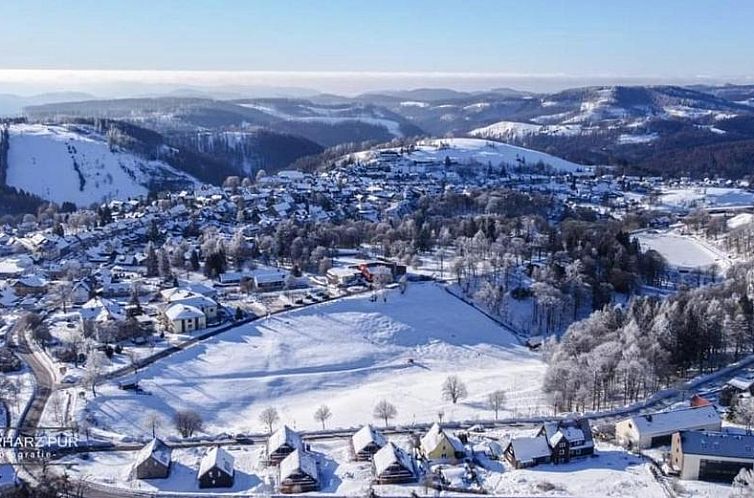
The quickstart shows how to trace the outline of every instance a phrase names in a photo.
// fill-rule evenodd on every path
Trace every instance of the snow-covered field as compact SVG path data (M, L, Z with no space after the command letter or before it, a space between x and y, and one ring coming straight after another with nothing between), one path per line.
M133 196L147 195L148 191L147 184L153 180L166 179L179 180L187 184L197 184L196 180L161 161L143 159L133 154L111 149L103 137L86 128L65 126L33 124L16 124L9 127L10 145L8 154L9 166L7 174L7 184L59 203L69 201L81 206L114 198L124 199Z
M662 255L669 265L681 269L706 269L713 265L717 265L719 269L724 270L731 264L726 255L709 244L697 238L681 234L673 230L664 231L649 231L639 232L633 235L639 242L643 250L653 249Z
M460 164L475 162L485 165L489 163L495 166L502 164L515 165L525 164L531 166L541 162L559 171L582 171L589 170L589 166L580 165L545 153L503 143L481 139L471 138L447 138L420 141L415 150L404 156L412 160L428 162L443 162L446 157ZM375 155L375 151L365 151L355 155L358 159L367 160Z
M728 206L749 206L754 205L754 193L739 188L729 187L690 187L688 188L678 188L664 189L660 197L659 204L668 208L683 209L691 209L695 207Z
M543 413L546 405L541 389L545 365L536 354L521 346L509 332L434 284L412 285L403 296L396 289L387 293L387 302L373 302L365 295L317 305L263 319L208 340L139 372L140 386L152 395L127 393L112 385L101 386L97 397L88 401L87 409L103 429L137 437L147 435L147 418L155 412L168 422L176 410L189 408L198 411L205 420L205 431L211 434L264 430L258 418L262 408L276 406L282 422L303 430L319 428L312 415L319 404L327 403L333 412L328 427L352 427L373 421L373 408L377 400L386 399L396 406L398 414L393 423L431 422L442 409L446 420L493 418L484 401L490 392L502 388L509 397L504 415ZM441 384L449 374L456 374L468 385L469 397L455 405L441 399Z

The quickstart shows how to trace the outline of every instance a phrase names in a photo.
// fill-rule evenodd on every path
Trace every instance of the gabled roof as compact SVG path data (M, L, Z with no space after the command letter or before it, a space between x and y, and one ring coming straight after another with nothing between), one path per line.
M748 391L754 383L754 379L747 379L739 377L735 377L731 379L725 384L735 388L741 391Z
M667 434L681 430L699 428L715 424L719 425L721 423L720 416L715 407L710 405L649 414L637 415L628 419L632 421L636 429L640 432L647 434Z
M230 476L234 476L234 457L224 449L220 447L214 447L209 449L201 461L198 471L199 478L213 468L216 468L224 472Z
M152 458L167 468L170 464L172 450L162 441L158 438L153 438L150 442L145 445L137 454L135 461L135 465L139 465L148 459Z
M280 476L281 480L299 472L300 471L315 480L318 479L317 465L315 460L310 454L306 453L299 449L297 449L285 457L280 464Z
M203 312L196 307L182 304L173 304L165 311L165 315L171 320L200 318L205 316Z
M680 431L680 442L683 453L688 454L721 457L744 459L748 459L754 462L754 435L748 434L734 434L722 432L690 431Z
M447 434L438 423L434 423L428 432L421 439L421 449L426 452L431 452L441 444L443 440L447 440L449 444L453 447L455 451L462 452L465 450L459 439L452 435Z
M268 441L268 452L272 453L283 446L286 445L294 449L302 448L302 442L298 433L292 430L287 426L286 424L272 434L271 435Z
M354 451L358 453L369 445L373 443L381 448L385 446L387 442L382 434L370 425L365 425L352 436L352 440Z
M561 438L565 438L570 443L581 442L582 445L592 445L593 441L590 424L587 419L569 419L558 421L543 423L544 432L549 442L550 446L554 446Z
M410 456L402 449L391 442L389 442L374 455L373 460L375 466L375 470L378 475L383 473L386 469L395 464L397 464L401 467L414 473L414 467Z
M517 461L522 462L528 462L540 458L551 456L551 450L548 444L548 439L544 436L539 436L537 437L527 437L515 438L511 440L510 444L512 447L514 455Z

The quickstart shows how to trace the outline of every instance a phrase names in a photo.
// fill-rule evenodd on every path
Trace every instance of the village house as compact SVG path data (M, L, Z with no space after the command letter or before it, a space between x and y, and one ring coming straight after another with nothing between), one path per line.
M546 422L539 431L538 436L545 436L552 451L551 461L554 463L562 463L569 462L571 458L592 455L594 452L594 444L590 425L587 419L569 419L553 422Z
M218 304L213 299L186 289L174 288L161 291L162 296L169 304L181 304L194 307L200 310L205 316L208 321L214 320L218 314Z
M171 450L164 442L157 438L153 438L150 442L145 445L137 454L133 465L132 476L137 479L146 479L167 478L170 472L171 458Z
M233 486L235 474L234 469L234 457L224 449L220 447L213 447L207 451L200 464L197 475L198 483L200 488L225 488Z
M674 432L699 430L716 431L721 430L721 420L715 406L706 406L632 416L615 424L615 435L618 442L624 446L641 449L670 444Z
M373 455L373 469L375 482L378 484L395 484L416 482L417 478L416 468L413 460L408 453L391 442L389 442Z
M299 434L285 425L270 435L267 445L268 459L269 465L277 465L289 454L296 450L303 449L302 441Z
M358 269L352 268L343 268L337 267L335 268L331 268L327 270L326 275L329 284L340 287L345 287L357 284L362 278L362 273Z
M355 461L371 461L374 454L384 447L387 443L383 435L372 426L368 424L364 426L351 437L351 444Z
M13 289L16 296L22 297L30 295L39 295L44 294L47 290L47 283L43 278L33 275L26 276L23 276L12 282L11 286Z
M267 272L255 274L253 278L255 290L259 292L271 292L283 290L285 288L287 276L284 272Z
M681 431L672 435L671 456L671 465L683 480L732 481L742 468L754 469L754 435L748 434L737 434L721 432Z
M279 466L279 491L282 493L301 493L319 490L319 477L317 463L314 457L300 449L296 449L282 460Z
M526 468L551 462L552 451L546 437L542 435L534 437L520 437L512 439L506 448L504 454L507 461L516 469Z
M71 291L71 300L73 304L81 305L89 300L92 296L92 288L90 284L83 280L80 280L73 284Z
M190 332L206 328L207 324L205 315L202 311L195 307L182 304L173 304L166 309L164 313L169 323L170 329L175 333L181 333Z
M420 449L423 457L427 460L454 464L459 462L467 455L464 446L456 436L446 433L439 424L435 423L425 435L420 439Z
M726 382L720 393L719 400L720 404L723 406L735 405L737 399L742 395L750 395L754 394L754 379L748 379L739 377L735 377Z

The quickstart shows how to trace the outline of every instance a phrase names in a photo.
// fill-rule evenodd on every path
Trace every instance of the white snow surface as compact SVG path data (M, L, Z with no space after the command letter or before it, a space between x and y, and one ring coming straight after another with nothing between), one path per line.
M482 138L492 138L506 140L510 140L522 138L528 135L541 134L547 135L568 136L580 134L589 129L577 124L571 125L544 125L511 121L500 121L487 126L475 129L469 132L470 135Z
M373 406L382 398L394 403L399 414L391 423L431 422L442 408L446 420L493 417L485 402L489 393L501 388L508 394L507 413L545 407L541 386L545 367L538 354L529 352L505 329L434 284L410 285L405 295L390 290L387 301L372 302L366 294L295 310L245 325L208 340L150 366L139 373L140 385L153 395L147 396L121 391L114 384L100 386L97 398L90 399L87 408L96 416L101 429L143 438L149 431L148 416L156 411L168 421L176 410L190 408L202 414L207 434L265 430L258 417L263 408L274 405L280 414L280 422L296 429L313 430L321 427L312 415L316 407L326 402L333 412L327 428L360 426L373 420ZM450 374L457 374L468 385L469 397L455 405L441 400L441 384Z
M144 159L133 154L111 149L103 136L98 134L91 128L78 126L33 124L14 124L9 127L10 145L8 155L9 165L7 175L7 184L59 203L70 201L81 207L115 198L121 199L145 195L149 192L146 185L152 180L162 178L179 179L188 184L200 184L197 180L161 161ZM82 188L80 174L85 181Z
M441 162L447 157L461 164L476 162L486 165L491 162L494 167L503 163L510 165L521 165L523 160L528 165L533 166L540 161L556 170L567 172L582 171L589 169L589 166L580 165L545 153L504 143L474 138L445 138L443 139L421 140L414 151L405 155L409 160ZM365 160L375 155L379 151L364 151L354 155L359 159Z
M648 231L634 234L633 237L637 238L642 249L647 250L652 249L660 253L671 266L684 269L705 269L717 264L720 268L725 268L731 264L725 257L709 245L698 239L680 234L674 231Z

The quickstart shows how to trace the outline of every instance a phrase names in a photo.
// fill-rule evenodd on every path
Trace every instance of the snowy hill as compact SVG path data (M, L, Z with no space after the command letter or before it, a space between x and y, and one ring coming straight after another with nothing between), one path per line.
M392 401L398 409L396 424L434 420L439 409L444 409L449 420L491 417L485 403L488 393L503 388L508 396L506 412L530 410L544 405L540 384L545 367L539 356L521 345L508 331L434 284L410 285L405 295L392 290L385 301L373 302L365 295L295 310L228 331L148 367L139 374L140 384L153 395L145 396L120 390L114 385L102 385L102 395L90 401L88 408L102 426L122 434L142 436L146 417L156 411L168 419L177 407L192 408L202 414L208 433L263 430L257 419L261 408L275 405L281 416L281 422L302 429L316 429L319 425L311 416L312 408L326 399L333 413L330 427L351 427L371 422L374 403L382 398ZM457 372L469 386L469 399L455 404L440 399L440 387L446 376Z
M416 149L403 155L408 159L420 162L433 162L442 163L447 158L456 163L461 164L478 163L484 165L491 164L495 166L502 164L515 166L526 165L532 166L541 163L559 171L566 172L586 171L590 166L581 165L538 151L499 142L473 138L448 138L442 139L423 140L417 143ZM389 149L380 149L357 153L356 158L360 160L369 160L378 156L380 151Z
M97 133L91 127L68 125L16 124L9 127L9 142L7 184L58 203L68 201L80 206L85 206L108 199L146 195L152 186L156 187L169 185L186 186L197 184L197 180L162 161L144 159L132 153L111 148L105 137Z

